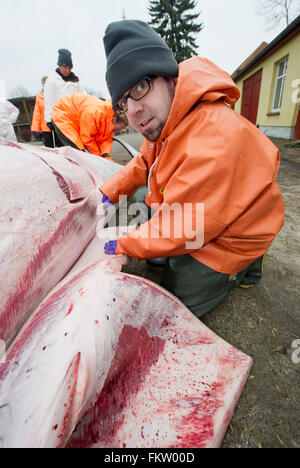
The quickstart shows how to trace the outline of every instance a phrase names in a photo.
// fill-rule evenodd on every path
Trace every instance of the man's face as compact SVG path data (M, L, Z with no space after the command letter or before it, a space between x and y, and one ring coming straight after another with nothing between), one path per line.
M159 77L151 79L151 90L141 99L135 102L133 99L129 98L127 103L128 107L126 114L130 124L135 130L143 135L147 139L152 142L157 141L168 118L175 92L176 82L176 78L168 78ZM128 90L124 95L128 94Z
M71 71L71 67L67 66L61 66L63 65L59 66L60 71L63 76L68 77L70 75Z
M114 118L112 122L113 122L113 129L114 133L117 133L126 128L126 126L125 122L119 121L118 121Z

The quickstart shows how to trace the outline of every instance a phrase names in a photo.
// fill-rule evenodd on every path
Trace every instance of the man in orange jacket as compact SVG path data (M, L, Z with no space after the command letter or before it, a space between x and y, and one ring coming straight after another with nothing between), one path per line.
M44 146L49 147L54 147L51 131L48 126L44 118L45 105L44 96L44 86L48 76L44 76L41 80L42 86L42 90L36 97L35 105L33 115L31 127L31 132L35 133L37 136L41 134L43 139Z
M149 185L145 203L155 211L152 218L124 237L105 243L106 254L125 254L136 259L165 258L162 286L174 294L198 317L210 311L222 301L233 286L238 285L247 287L257 284L261 277L263 256L284 223L284 210L282 198L276 180L280 160L279 151L264 134L230 107L239 97L239 90L228 74L205 58L195 57L178 64L171 51L160 37L144 22L132 20L110 23L106 30L104 43L107 59L106 78L114 109L120 114L125 113L131 126L145 137L138 156L100 187L104 203L118 203L120 195L130 196L141 185Z
M64 96L57 101L53 108L52 115L52 121L57 136L63 146L71 146L81 150L86 150L93 154L104 157L109 157L112 149L113 139L114 133L124 129L127 125L127 119L123 117L117 116L112 108L111 100L103 100L91 95L76 93Z

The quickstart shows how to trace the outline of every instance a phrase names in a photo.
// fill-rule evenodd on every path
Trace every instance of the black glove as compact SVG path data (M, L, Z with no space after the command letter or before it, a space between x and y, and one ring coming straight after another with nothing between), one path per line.
M52 131L54 131L54 126L52 122L47 122L47 124L48 128Z
M104 158L108 158L111 156L107 153L103 153L101 156Z

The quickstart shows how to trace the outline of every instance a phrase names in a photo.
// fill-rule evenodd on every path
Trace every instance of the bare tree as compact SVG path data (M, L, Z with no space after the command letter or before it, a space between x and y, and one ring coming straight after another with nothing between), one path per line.
M86 86L85 89L85 90L88 95L97 96L98 94L99 93L92 88L90 88Z
M258 0L256 12L265 16L268 25L267 29L272 29L279 26L283 21L286 27L291 23L296 16L300 14L300 0Z
M21 85L18 86L10 91L10 96L11 98L22 97L30 97L31 95L27 88Z

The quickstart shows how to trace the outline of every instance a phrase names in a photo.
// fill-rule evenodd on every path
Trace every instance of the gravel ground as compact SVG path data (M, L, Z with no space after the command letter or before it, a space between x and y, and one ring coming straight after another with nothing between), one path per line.
M252 357L254 362L247 384L237 406L223 443L223 448L300 448L300 313L299 309L300 301L300 170L300 147L294 147L285 140L273 139L274 143L280 148L282 160L278 180L285 204L286 213L284 226L270 248L264 268L264 277L257 287L245 290L240 288L231 291L224 302L202 319L205 324L223 339ZM145 261L139 262L132 260L130 264L124 267L124 271L146 277L155 282L159 282L161 273L147 265ZM114 143L112 158L121 164L125 164L132 158L118 143ZM141 136L133 133L119 137L138 150L142 140Z

